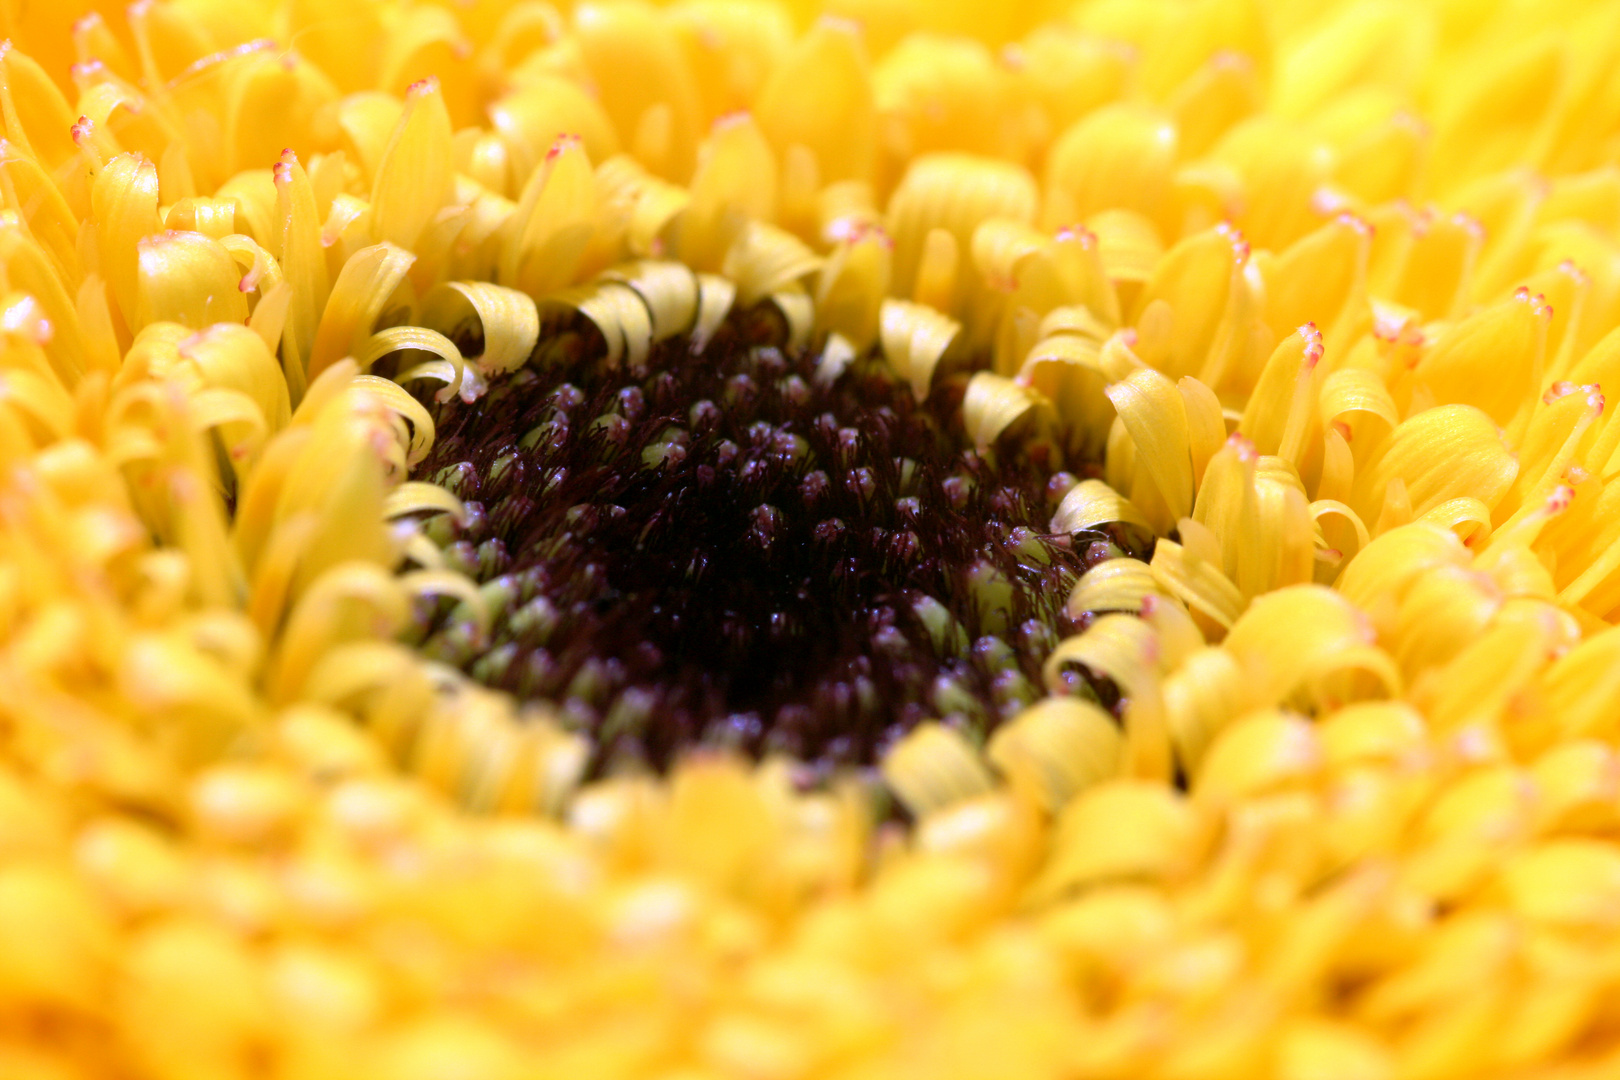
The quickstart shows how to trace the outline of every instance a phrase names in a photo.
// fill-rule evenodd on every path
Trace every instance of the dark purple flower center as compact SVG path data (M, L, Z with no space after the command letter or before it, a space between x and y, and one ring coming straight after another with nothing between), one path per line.
M925 718L940 717L980 735L1040 696L1041 664L1068 625L1062 611L1071 585L1095 554L1084 541L1046 535L1053 495L1065 486L1025 453L968 449L957 420L961 381L949 381L921 404L876 361L862 361L830 385L816 379L817 354L784 350L781 322L767 307L733 317L700 353L684 337L658 345L640 369L608 367L598 335L582 328L547 335L533 363L475 403L435 406L440 438L417 475L443 483L467 501L467 523L432 522L450 560L480 579L498 611L492 635L481 640L462 611L424 607L417 631L426 652L522 699L550 703L565 721L595 736L599 769L639 758L659 768L693 744L727 745L757 754L781 751L821 767L874 762L888 744Z

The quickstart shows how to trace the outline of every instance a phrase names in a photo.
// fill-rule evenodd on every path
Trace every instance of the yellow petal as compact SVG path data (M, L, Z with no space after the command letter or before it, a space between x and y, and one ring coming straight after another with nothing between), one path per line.
M372 226L376 240L412 249L429 221L447 200L452 177L451 123L437 79L429 78L409 88L404 110L375 169L371 194Z
M963 401L962 414L969 436L981 450L988 448L1022 417L1033 414L1039 404L1028 391L1012 381L986 372L978 372L970 379Z
M725 276L736 283L739 303L749 305L768 295L798 290L801 280L820 269L823 260L796 236L775 226L760 222L749 222L739 233L727 252L721 269Z
M1153 369L1143 369L1108 387L1106 392L1136 445L1138 466L1151 476L1173 521L1192 514L1194 489L1189 432L1184 401L1175 384ZM1159 522L1163 531L1168 531L1169 522Z
M1015 784L1029 790L1049 812L1056 812L1078 793L1117 774L1123 751L1123 742L1116 722L1095 705L1075 698L1052 698L1034 705L998 728L988 744L987 755L992 763Z
M1054 143L1048 158L1044 179L1045 197L1044 222L1050 229L1081 221L1102 210L1125 210L1135 212L1156 223L1167 235L1176 227L1171 180L1178 149L1175 123L1161 113L1137 105L1121 104L1105 106L1078 121Z
M410 253L390 244L382 243L362 249L345 264L333 287L314 338L307 374L311 381L344 357L356 354L406 279L406 275L415 259Z
M499 283L537 297L571 283L584 256L592 231L597 202L589 161L578 137L563 137L549 150L545 161L533 174L525 187L517 209L506 228L498 274Z
M1242 668L1229 651L1220 648L1206 647L1194 651L1166 678L1163 689L1167 718L1177 758L1188 775L1196 775L1211 743L1234 719L1250 711L1254 704L1251 684Z
M926 400L939 364L959 335L961 325L928 306L897 300L883 300L881 308L881 344L884 358L900 377L910 383L914 396L919 400Z
M540 325L538 309L530 298L520 292L481 282L450 282L435 287L422 298L420 316L422 324L449 337L482 341L483 351L470 359L486 376L515 371L527 362L539 339Z
M53 181L36 163L7 141L0 140L0 188L6 209L26 224L28 230L56 265L58 274L67 286L76 287L82 273L80 257L76 247L79 225L78 220Z
M665 17L648 4L634 3L582 4L574 13L575 40L592 77L602 105L624 144L657 175L678 183L691 175L700 131L698 125L699 103L696 84L684 54ZM662 134L650 134L656 126Z
M1538 397L1544 361L1546 326L1551 315L1540 298L1522 289L1514 297L1479 312L1451 328L1421 359L1413 371L1414 382L1430 390L1436 401L1476 406L1504 427L1531 401Z
M1051 522L1051 531L1055 533L1073 533L1117 522L1121 522L1147 531L1150 527L1147 521L1131 503L1101 481L1088 479L1082 481L1063 496Z
M1138 299L1135 314L1144 357L1171 376L1194 375L1219 393L1221 380L1244 366L1239 362L1249 346L1253 286L1246 278L1250 252L1240 233L1220 227L1183 239L1160 260ZM1163 308L1166 322L1161 331L1151 333L1145 324L1153 307Z
M96 224L97 245L101 256L101 273L107 281L119 311L127 322L135 322L138 305L138 240L159 231L157 170L150 162L136 155L121 155L108 163L96 180L92 190L92 211Z
M295 399L303 394L306 364L310 357L322 312L331 293L325 254L321 239L319 214L312 184L294 154L284 153L274 172L280 228L273 233L284 279L289 283L288 311L283 333L283 346L290 393Z
M1322 767L1322 752L1313 727L1305 718L1278 710L1263 710L1234 721L1215 740L1201 762L1193 787L1194 798L1214 804L1250 797L1310 781Z
M1161 538L1156 544L1151 564L1154 575L1166 592L1178 598L1192 610L1204 617L1213 636L1217 637L1233 625L1246 605L1247 599L1216 563L1189 553L1181 545Z
M1313 321L1323 329L1325 352L1336 356L1349 347L1352 333L1360 330L1365 317L1365 279L1373 241L1373 230L1365 220L1345 212L1294 243L1287 250L1260 264L1267 290L1266 321L1278 341L1302 323Z
M1114 558L1098 564L1083 575L1071 592L1065 608L1070 618L1079 622L1083 616L1109 612L1124 612L1141 613L1145 598L1164 594L1150 567L1138 560L1129 558Z
M490 119L511 158L511 180L502 182L513 184L512 190L520 190L557 139L570 134L580 136L592 160L606 161L620 151L619 137L600 104L583 89L572 82L548 73L525 77L518 87L489 106Z
M823 17L792 47L762 88L755 110L762 129L780 155L795 145L810 150L823 183L849 179L869 180L876 160L876 123L874 95L865 49L857 25L841 20Z
M1295 585L1255 598L1223 643L1245 667L1254 680L1257 699L1272 702L1292 701L1297 693L1302 702L1320 702L1332 709L1349 700L1399 694L1402 682L1393 660L1373 643L1378 639L1371 621L1334 590L1314 585Z
M1397 477L1404 479L1413 513L1419 515L1449 499L1465 495L1476 498L1494 508L1510 488L1518 472L1518 463L1488 415L1468 405L1448 405L1424 411L1401 424L1373 451L1365 470L1356 477L1352 505L1364 521L1377 520L1387 486Z
M1314 323L1306 323L1293 334L1282 339L1263 369L1259 380L1245 408L1238 430L1252 440L1259 455L1278 455L1297 467L1306 442L1317 419L1312 408L1316 397L1317 369L1323 355L1322 337Z
M1002 217L1024 222L1032 221L1038 204L1035 182L1023 168L1004 162L950 152L921 157L911 164L890 201L885 227L895 243L893 288L901 295L911 294L928 271L924 260L931 230L940 229L953 238L959 251L970 250L974 231L985 218ZM946 313L960 316L975 293L971 278L958 272Z
M216 241L200 233L166 232L143 238L137 245L138 283L136 315L132 325L141 326L155 322L178 322L197 330L218 322L245 323L248 316L247 302L239 287L243 276L229 253Z
M1375 538L1347 564L1336 583L1336 588L1353 604L1369 613L1379 627L1392 626L1398 607L1406 592L1424 574L1443 566L1466 566L1470 560L1469 553L1455 533L1449 529L1429 522L1415 522L1386 532Z
M920 816L989 791L992 786L990 774L976 751L955 731L937 723L926 723L918 726L885 756L882 766L884 779L911 813Z
M858 348L864 348L878 336L882 314L889 302L883 298L888 294L892 270L893 243L880 228L855 226L841 239L822 268L816 291L817 315L819 322L833 332L840 333Z
M744 113L721 118L699 150L699 164L689 187L691 198L680 223L679 242L682 259L699 272L718 270L729 247L750 221L768 222L774 219L777 199L776 164L773 152L751 115Z
M1068 804L1057 822L1052 852L1026 899L1034 904L1049 902L1067 892L1103 882L1139 879L1154 881L1175 880L1187 871L1199 854L1202 843L1200 822L1184 797L1165 785L1140 781L1118 780L1089 789Z

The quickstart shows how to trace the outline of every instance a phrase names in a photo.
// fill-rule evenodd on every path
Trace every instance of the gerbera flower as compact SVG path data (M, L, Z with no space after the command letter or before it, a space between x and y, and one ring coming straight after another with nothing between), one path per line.
M613 3L142 0L123 11L29 4L0 15L0 459L0 1076L161 1080L373 1078L1392 1078L1607 1076L1619 1068L1620 758L1619 429L1603 406L1620 350L1619 15L1611 5L1092 0L1077 5Z

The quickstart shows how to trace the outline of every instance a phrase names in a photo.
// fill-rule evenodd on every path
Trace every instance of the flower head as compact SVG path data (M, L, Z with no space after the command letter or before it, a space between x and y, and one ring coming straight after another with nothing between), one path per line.
M120 12L25 4L4 14L0 98L0 1075L138 1078L329 1077L1428 1077L1605 1075L1613 1065L1620 747L1620 429L1606 405L1620 381L1620 211L1613 5L1392 5L1371 0L1088 0L1084 4L642 3L141 0Z

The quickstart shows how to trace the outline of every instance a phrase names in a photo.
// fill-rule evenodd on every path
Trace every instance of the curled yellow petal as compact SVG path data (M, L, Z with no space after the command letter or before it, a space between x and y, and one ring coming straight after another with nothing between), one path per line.
M1077 459L1101 457L1115 410L1103 392L1113 373L1103 355L1106 346L1093 331L1103 331L1101 325L1084 328L1075 325L1076 333L1058 332L1046 336L1047 330L1066 322L1072 325L1087 321L1090 316L1080 313L1071 320L1068 314L1078 309L1061 307L1042 320L1041 336L1016 369L1016 377L1051 401Z
M1194 784L1194 798L1213 804L1250 797L1309 782L1322 767L1322 752L1312 725L1305 718L1278 710L1263 710L1234 721L1214 741L1200 763Z
M366 340L356 352L354 358L361 372L368 372L375 363L384 357L400 351L426 352L438 356L451 365L452 379L444 391L445 397L458 394L465 399L474 397L475 388L469 381L467 369L460 351L450 339L435 331L423 327L401 326L379 331Z
M1393 619L1395 610L1405 593L1421 575L1438 567L1467 565L1471 556L1452 530L1428 522L1415 522L1377 536L1344 567L1335 586L1352 604L1369 613L1381 627L1385 618Z
M237 229L268 247L274 247L276 243L276 193L273 168L249 169L238 173L218 189L216 197L230 201L235 205Z
M978 372L970 379L962 404L962 414L969 436L980 449L988 448L1022 417L1033 414L1039 404L1030 392L1011 380L985 372Z
M1155 370L1142 369L1109 386L1105 392L1116 409L1137 450L1137 464L1152 480L1172 521L1191 514L1193 507L1193 473L1185 403L1175 383ZM1168 522L1158 522L1164 531L1168 531Z
M1256 699L1272 702L1299 700L1335 708L1346 701L1382 695L1395 696L1403 683L1393 660L1375 644L1377 635L1370 620L1332 589L1313 585L1296 585L1256 598L1233 626L1223 645L1241 662L1255 683Z
M1051 531L1055 533L1073 533L1119 522L1147 531L1151 528L1147 521L1131 503L1103 482L1096 480L1083 480L1065 494L1058 507L1051 522Z
M1320 543L1317 553L1318 563L1316 579L1319 583L1330 583L1344 561L1354 557L1370 540L1370 533L1359 517L1346 505L1333 500L1317 500L1310 503L1309 510L1311 519L1320 533Z
M663 260L642 260L605 271L602 280L621 282L633 290L646 306L651 320L652 339L658 342L692 330L699 317L702 291L699 276L683 263Z
M737 286L728 279L718 275L704 274L698 276L699 288L699 299L697 317L692 329L693 347L701 350L719 327L736 302L737 296Z
M1364 459L1399 422L1400 418L1395 403L1383 381L1374 373L1365 369L1345 367L1331 372L1322 380L1317 402L1323 425L1336 427L1353 452Z
M894 290L902 295L911 294L928 270L924 260L931 230L941 229L954 240L958 250L970 250L973 234L980 222L994 216L1027 223L1034 219L1038 199L1035 182L1024 169L1010 163L956 153L926 155L912 162L890 201L885 228L894 241ZM972 277L958 273L946 312L960 315L973 292Z
M937 723L925 723L917 727L885 756L882 765L883 778L910 812L920 817L960 801L986 793L992 789L991 775L979 755L957 732Z
M631 256L646 257L662 253L665 243L664 232L691 200L686 190L653 176L630 156L621 154L603 162L596 171L599 226L621 231Z
M300 689L322 652L341 642L365 635L372 625L388 632L402 623L406 614L405 593L385 571L366 562L339 563L320 577L295 605L270 670L271 700L286 700Z
M392 381L369 375L361 374L352 376L351 385L366 392L370 401L409 422L410 430L407 446L407 463L413 465L425 456L435 437L435 427L425 408Z
M415 255L387 242L363 248L347 261L333 285L330 298L323 311L312 347L307 374L312 381L339 360L357 353L372 333L379 319L389 307L396 291L404 285Z
M956 340L961 328L960 324L928 306L890 299L881 302L881 341L884 358L900 377L910 384L914 395L920 400L926 399L939 364Z
M1069 892L1111 881L1147 880L1152 882L1175 881L1189 871L1202 852L1204 837L1202 825L1184 796L1162 784L1128 780L1117 780L1088 789L1070 802L1056 822L1051 853L1025 899L1032 904L1048 903Z
M1170 659L1170 650L1151 620L1122 614L1104 614L1080 634L1062 641L1043 664L1043 677L1050 691L1061 694L1071 686L1076 665L1095 675L1110 678L1122 689L1125 699L1125 739L1122 769L1126 775L1163 780L1171 774L1171 749L1160 687L1160 664Z
M602 334L607 344L607 363L615 365L627 359L632 366L638 366L644 361L653 339L653 326L648 308L637 293L627 286L614 281L602 281L552 294L547 304L572 308L590 320Z
M1253 687L1242 667L1229 651L1214 646L1193 651L1164 679L1163 692L1167 720L1178 761L1190 775L1197 776L1204 757L1215 738L1237 717L1247 712L1254 704Z
M271 432L280 431L290 420L290 404L286 385L274 357L259 337L248 328L221 322L177 341L178 354L197 367L207 385L238 390L246 394L255 402Z
M1115 720L1093 704L1074 698L1050 698L1027 709L995 731L987 748L987 757L1012 782L1030 791L1049 812L1056 812L1076 794L1117 774L1123 752L1123 740Z
M738 300L746 306L766 296L786 289L820 269L823 260L797 237L783 229L761 222L750 222L741 231L726 253L722 268L724 275L736 283Z
M164 224L166 229L201 232L217 240L236 231L235 225L236 203L227 200L192 197L183 199L171 206L164 216Z
M1066 605L1070 618L1078 621L1084 615L1119 611L1136 613L1142 610L1144 600L1150 596L1162 595L1161 587L1151 568L1139 560L1128 558L1114 558L1098 564L1081 577L1071 592Z
M482 351L470 359L486 376L514 371L525 364L538 342L540 331L539 313L532 299L517 291L482 282L450 282L435 287L422 297L419 317L423 325L452 338L459 336L482 343Z
M443 488L418 481L409 481L400 485L390 492L384 501L385 515L391 518L424 512L445 512L459 520L465 516L465 508L461 501Z
M240 234L229 234L216 241L232 258L241 274L237 289L243 293L256 293L261 299L277 288L284 280L279 264L268 251L251 238Z
M1192 553L1173 541L1160 539L1156 544L1150 565L1156 578L1167 593L1176 597L1212 623L1212 627L1222 631L1231 627L1248 603L1244 595L1215 562Z

